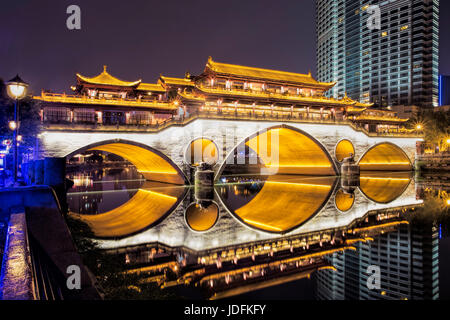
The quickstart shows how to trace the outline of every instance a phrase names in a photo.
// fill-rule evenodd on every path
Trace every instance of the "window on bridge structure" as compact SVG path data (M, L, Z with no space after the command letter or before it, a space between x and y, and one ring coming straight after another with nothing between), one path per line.
M52 107L45 107L43 110L43 116L44 122L56 123L65 122L70 122L70 109L68 108L64 108L60 107L56 108Z
M74 122L81 123L92 123L96 122L95 119L96 116L95 111L94 109L75 109L74 112Z
M129 124L140 125L147 125L151 124L151 113L147 111L134 111L130 113L130 115Z

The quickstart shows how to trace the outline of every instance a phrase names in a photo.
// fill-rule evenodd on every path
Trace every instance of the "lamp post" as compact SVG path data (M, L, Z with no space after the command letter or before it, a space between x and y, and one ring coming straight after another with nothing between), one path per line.
M13 168L14 174L14 183L18 182L17 181L18 163L18 142L19 120L19 110L18 101L26 96L28 84L23 81L18 75L12 79L6 84L8 96L14 100L14 120L9 123L10 128L13 132L14 169Z

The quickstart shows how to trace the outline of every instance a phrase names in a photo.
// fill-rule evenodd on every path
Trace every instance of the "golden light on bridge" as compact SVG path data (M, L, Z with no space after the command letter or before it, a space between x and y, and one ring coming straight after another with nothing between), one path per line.
M183 174L168 158L156 152L137 145L120 142L115 143L109 143L93 147L89 151L95 150L107 152L115 154L131 162L144 177L148 180L170 183L180 185L184 185L185 181Z
M353 145L351 141L344 139L339 142L336 147L335 151L336 159L340 162L349 157L352 155L355 155L355 150Z
M308 136L296 130L288 128L278 128L265 131L250 139L246 143L247 146L255 151L262 160L266 168L274 169L274 173L281 174L316 175L335 175L336 173L329 156L319 143Z
M151 186L153 190L143 189L139 189L135 195L127 202L119 207L107 212L95 215L82 215L70 212L70 215L88 224L96 237L103 238L118 238L134 234L159 222L176 207L185 192L185 187L176 187L166 188L163 184L154 182L147 182L145 186Z
M212 140L204 138L200 138L191 142L186 151L185 157L185 161L193 166L198 166L201 162L205 162L213 166L219 159L219 151L216 145Z
M370 149L364 154L359 163L361 171L412 171L412 166L411 162L408 157L400 147L389 143L383 143L378 145L377 145Z
M372 173L362 174L360 178L360 189L366 197L375 202L380 203L389 203L401 196L409 185L411 181L411 177L409 172L402 172L391 176L387 176L380 173Z
M205 207L203 207L196 203L192 203L186 210L185 215L186 222L189 227L193 230L199 232L204 232L210 230L216 223L218 219L219 215L219 208L215 203L211 203Z
M336 181L335 177L294 178L291 176L270 176L258 194L246 204L235 210L234 213L238 218L246 224L260 230L271 232L280 233L287 232L297 227L305 222L313 216L319 211L329 198L332 192L332 188Z
M341 189L336 193L335 198L335 204L337 209L342 212L346 212L350 210L353 206L355 200L355 196L352 194L346 193Z

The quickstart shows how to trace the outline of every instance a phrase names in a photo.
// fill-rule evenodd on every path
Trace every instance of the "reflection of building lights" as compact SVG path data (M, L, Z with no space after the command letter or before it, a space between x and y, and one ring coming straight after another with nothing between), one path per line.
M9 128L12 130L16 130L17 126L17 123L14 121L10 121L9 124Z

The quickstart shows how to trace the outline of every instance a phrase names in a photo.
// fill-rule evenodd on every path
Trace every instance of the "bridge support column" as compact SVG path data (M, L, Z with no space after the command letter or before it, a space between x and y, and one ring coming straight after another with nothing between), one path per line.
M37 185L43 185L44 183L44 160L36 160L34 166L34 183Z
M45 158L44 163L44 184L52 187L55 191L60 202L61 207L65 210L66 206L66 172L66 157L62 158Z
M208 201L212 200L214 197L214 172L211 167L211 166L203 162L199 167L196 168L194 185L195 197L197 202Z

